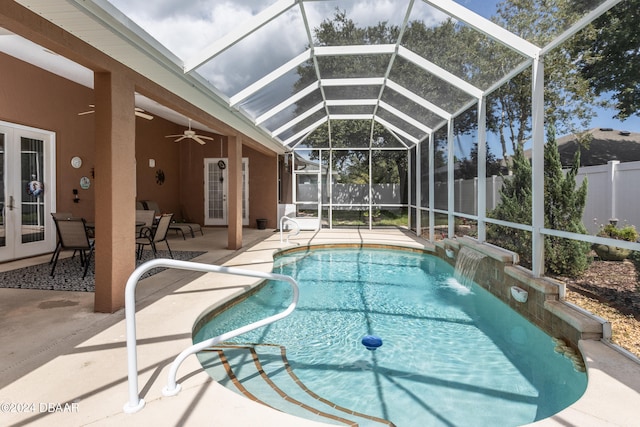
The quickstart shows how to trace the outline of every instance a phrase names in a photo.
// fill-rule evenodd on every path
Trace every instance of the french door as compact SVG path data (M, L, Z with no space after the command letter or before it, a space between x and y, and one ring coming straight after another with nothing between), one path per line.
M0 261L4 261L36 255L52 251L55 245L55 232L50 213L55 210L55 134L51 132L35 129L0 121Z
M228 225L228 206L227 202L228 186L228 158L204 158L205 178L205 225ZM248 176L248 158L242 158L242 221L243 225L249 225Z

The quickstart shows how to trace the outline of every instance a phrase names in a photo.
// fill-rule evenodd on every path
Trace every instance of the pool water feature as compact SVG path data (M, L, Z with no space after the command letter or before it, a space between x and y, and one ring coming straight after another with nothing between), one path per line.
M573 369L572 361L554 351L555 343L551 338L485 290L473 283L469 289L455 281L453 268L438 257L415 252L372 249L332 249L293 253L276 258L274 272L292 275L300 284L300 304L292 315L276 323L237 337L235 343L263 343L286 349L286 360L300 382L315 394L341 407L390 421L398 427L421 425L440 426L463 425L488 426L516 426L549 417L575 402L586 389L586 375ZM194 343L281 311L290 301L290 287L285 283L268 282L260 291L217 315L195 333ZM385 343L375 351L367 350L360 342L367 335L379 336ZM204 366L214 367L210 352L198 355ZM282 392L294 394L293 385L282 385ZM273 367L275 357L265 357L263 364ZM359 421L359 425L382 425L374 421ZM258 386L251 391L260 400ZM274 375L285 368L272 368ZM247 356L235 355L239 362ZM302 416L302 412L282 409ZM237 377L254 378L247 373Z
M487 256L468 247L462 247L458 253L455 265L454 278L465 287L470 288L480 263Z

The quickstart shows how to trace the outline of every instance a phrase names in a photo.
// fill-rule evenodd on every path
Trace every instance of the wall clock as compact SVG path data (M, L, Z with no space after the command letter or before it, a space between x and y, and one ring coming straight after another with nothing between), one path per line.
M71 163L72 167L76 168L76 169L81 167L82 165L82 160L80 157L76 156L75 156L71 159Z

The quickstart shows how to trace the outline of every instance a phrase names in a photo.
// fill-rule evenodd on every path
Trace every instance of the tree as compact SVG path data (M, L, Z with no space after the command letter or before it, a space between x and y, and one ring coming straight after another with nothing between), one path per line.
M500 191L501 198L499 203L494 210L488 213L487 217L520 224L531 224L532 209L531 174L532 169L529 160L525 158L522 147L516 145L516 150L512 158L512 176L504 177L503 187ZM522 264L530 267L532 255L531 236L530 232L500 225L491 224L487 225L487 240L505 249L518 253Z
M455 179L472 179L477 177L478 159L478 143L476 142L471 150L468 158L465 158L459 161L459 165L455 173ZM490 151L490 147L486 143L486 176L489 177L494 175L498 175L501 171L501 163L496 159L494 154Z
M604 94L610 95L614 101L612 106L617 110L616 118L623 120L633 115L640 116L640 42L640 33L638 29L640 22L640 0L627 0L618 4L596 20L588 27L576 36L572 44L572 57L576 60L578 69L582 78L587 80L597 96Z
M560 133L574 133L586 128L594 116L593 105L597 105L595 92L584 75L579 73L572 54L573 48L569 45L565 44L549 52L544 58L545 68L545 118L548 123L553 123ZM576 2L569 0L506 0L498 4L497 14L495 21L517 35L539 46L544 46L576 20L593 5L593 1ZM488 107L488 128L500 135L504 159L508 158L507 139L511 142L511 148L515 153L517 146L522 147L530 137L531 125L531 70L527 70L496 91L491 98Z
M563 172L553 126L549 126L544 153L545 160L544 203L545 227L551 229L586 234L582 219L587 193L587 184L586 179L577 189L575 179L578 169L580 152L576 151L573 168L565 174ZM518 147L513 157L513 176L505 180L501 193L501 203L487 216L505 221L522 224L531 224L532 199L531 184L531 166L529 160L525 158L522 149ZM546 272L561 275L576 276L586 269L588 265L587 253L590 249L589 243L552 236L545 236L544 242L545 250L545 264ZM523 265L530 266L532 253L531 238L530 232L510 227L491 224L487 227L487 239L504 248L518 253Z
M372 162L375 166L372 175L373 182L379 181L400 183L403 203L408 201L407 170L407 150L386 151L362 149L374 146L373 141L378 141L377 146L393 147L398 144L395 136L380 124L371 121L351 120L331 120L331 122L321 126L312 132L305 141L307 147L328 147L331 139L331 148L354 148L354 150L334 150L332 169L343 173L340 177L341 182L358 183L369 183L369 173L368 155L372 155ZM347 16L345 11L337 9L332 19L325 19L314 31L315 44L319 46L332 45L342 45L392 43L398 38L399 30L398 26L388 26L385 22L361 29ZM349 56L337 56L323 57L321 67L325 76L344 77L360 76L363 70L378 70L381 75L388 66L388 58L383 55L362 55L357 57ZM299 77L295 85L296 89L304 88L317 77L314 64L309 62L297 68ZM339 91L348 93L354 99L372 96L362 96L372 88L364 87L342 87ZM304 111L308 106L303 99L297 106L299 112ZM378 172L384 169L388 174ZM379 88L374 95L378 96Z
M576 177L580 163L580 150L576 151L572 167L567 173L563 173L554 127L550 126L547 133L547 141L544 152L545 162L545 196L544 200L545 210L545 227L550 229L559 230L581 234L588 234L582 220L587 194L587 179L583 180L580 186L576 188ZM545 236L545 263L547 271L561 275L576 276L588 267L587 254L590 250L590 245L585 242L553 236Z

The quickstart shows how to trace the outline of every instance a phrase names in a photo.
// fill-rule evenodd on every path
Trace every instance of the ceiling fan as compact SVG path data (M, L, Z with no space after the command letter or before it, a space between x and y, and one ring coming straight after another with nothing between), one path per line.
M147 120L152 120L154 117L141 108L135 107L135 108L134 112L137 117L139 117L143 118ZM90 110L78 113L79 116L84 115L91 114L95 112L95 105L91 104L88 106L92 109Z
M173 142L179 142L185 139L190 139L194 140L200 144L203 145L206 143L205 140L213 140L214 138L207 136L202 135L198 135L195 131L191 129L191 119L189 119L189 128L181 135L167 135L166 138L178 138Z

